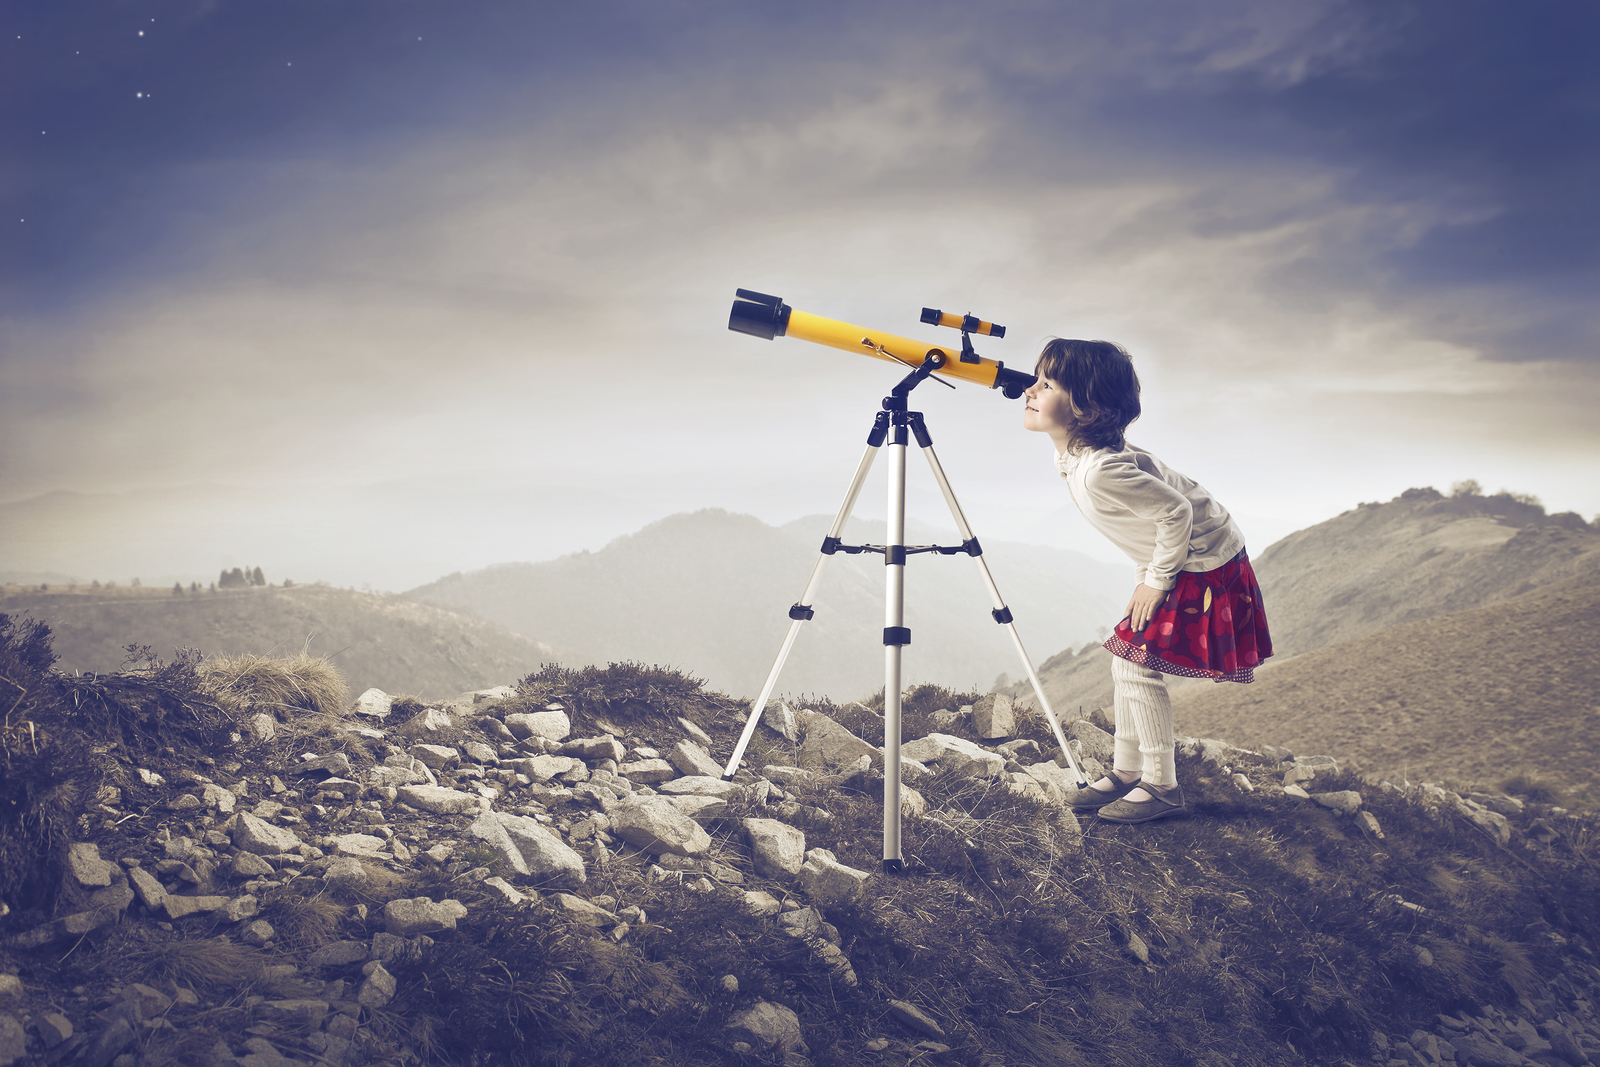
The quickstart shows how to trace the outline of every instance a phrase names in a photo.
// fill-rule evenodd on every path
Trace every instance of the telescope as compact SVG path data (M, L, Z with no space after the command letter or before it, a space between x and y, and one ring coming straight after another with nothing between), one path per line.
M921 322L961 329L962 347L932 344L793 309L778 297L738 288L729 319L729 329L767 340L786 336L894 362L916 369L932 358L938 374L999 390L1009 399L1016 399L1037 380L1034 375L1005 368L1001 361L980 357L972 348L969 333L1003 338L1006 328L965 315L959 316L924 307Z

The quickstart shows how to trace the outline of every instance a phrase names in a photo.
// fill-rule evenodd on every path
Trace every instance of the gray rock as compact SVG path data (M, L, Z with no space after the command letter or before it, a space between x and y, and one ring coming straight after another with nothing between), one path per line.
M874 766L883 766L883 755L879 749L858 737L825 715L814 711L804 710L797 713L804 732L798 759L802 768L825 773L834 768L853 765L862 755L868 756Z
M1379 840L1383 840L1385 836L1377 819L1370 811L1363 810L1356 813L1356 823L1366 833Z
M141 867L133 867L128 872L128 878L138 897L145 906L152 909L160 907L167 894L163 885L155 876ZM268 865L267 874L272 870Z
M1472 1067L1524 1067L1530 1062L1522 1054L1506 1046L1475 1033L1468 1033L1450 1037L1449 1042L1457 1050L1458 1062L1464 1061Z
M376 688L369 688L356 699L353 709L354 714L368 716L380 719L387 718L391 711L393 700L391 696Z
M763 712L761 723L792 742L799 739L799 721L794 709L781 700L769 700Z
M551 903L555 905L567 920L597 928L608 928L617 925L621 920L616 914L589 901L569 893L559 892L551 896Z
M79 884L86 887L110 886L113 880L113 876L119 869L116 864L105 860L99 854L98 846L93 843L74 843L69 847L67 860L70 873Z
M81 1063L88 1067L111 1067L112 1061L136 1042L137 1033L127 1018L119 1016L96 1034L90 1041L82 1056Z
M35 1028L47 1051L53 1049L73 1036L74 1031L73 1024L66 1016L54 1012L47 1012L36 1017Z
M564 710L512 713L505 717L504 724L518 740L527 740L533 736L556 742L564 741L571 734L571 722Z
M245 894L238 897L230 899L223 909L225 915L228 921L236 923L253 918L259 914L260 907L258 898L251 894Z
M442 708L428 707L391 731L399 739L415 741L429 741L454 734L459 727L457 720L449 711Z
M380 961L371 961L365 969L366 976L358 992L356 999L359 1004L370 1010L383 1009L393 998L397 989L397 981L383 966Z
M348 833L332 836L331 841L332 852L336 856L352 856L368 858L374 858L386 848L386 840L373 835L360 833Z
M479 764L486 765L497 764L501 761L496 750L493 746L477 741L469 741L460 746L466 757Z
M704 823L722 816L727 810L727 801L719 797L687 795L669 795L664 797L682 813L699 822Z
M482 799L475 795L444 787L421 785L405 785L398 788L397 795L399 800L416 808L440 814L463 813L477 813L484 805Z
M271 875L274 869L270 863L261 856L251 852L241 851L232 858L229 864L229 868L236 877L247 878L262 877Z
M561 755L577 757L584 760L596 761L609 760L620 763L626 755L626 749L617 738L609 735L569 740L562 744L560 750Z
M365 942L350 940L330 942L317 950L308 957L306 964L309 968L320 968L346 966L354 963L366 961L370 955L370 948Z
M322 772L341 777L348 776L351 770L351 763L348 756L343 752L337 751L302 761L294 770L301 775Z
M705 777L720 781L722 768L701 745L691 740L680 740L671 751L667 758L680 774L693 777Z
M760 1051L777 1050L781 1052L807 1054L809 1050L804 1041L797 1015L789 1008L764 1001L758 1001L751 1006L733 1015L725 1029L729 1042L743 1042Z
M246 728L254 740L265 743L274 740L276 733L276 719L271 715L266 713L258 712L249 717L246 722Z
M1314 780L1319 777L1326 777L1338 772L1338 763L1333 757L1325 756L1299 757L1283 771L1282 781L1285 786L1300 784Z
M923 1033L936 1037L944 1036L944 1032L933 1018L911 1003L900 1000L890 1000L885 1003L890 1014L903 1023Z
M712 847L711 837L693 819L684 815L664 797L629 797L620 801L610 813L614 833L636 847L649 852L666 852L689 857L704 855Z
M300 838L290 830L277 827L247 812L241 812L236 817L232 837L234 846L244 851L259 855L273 855L288 852L298 848L301 843Z
M335 858L329 863L323 874L324 883L331 887L346 889L358 889L370 883L370 874L361 859L354 855L343 855Z
M740 793L743 787L733 782L725 781L718 777L699 775L688 775L662 783L658 790L661 795L713 797L725 800Z
M436 771L447 767L459 765L461 761L460 752L454 747L424 743L419 743L411 746L407 753Z
M169 894L162 900L162 905L169 919L176 920L195 914L216 912L225 908L229 902L229 898L221 896L184 896L176 894Z
M756 872L764 877L790 879L798 877L806 858L805 835L802 831L778 820L761 818L745 818L741 823L750 842Z
M1353 814L1360 809L1362 802L1361 794L1355 791L1346 790L1324 793L1311 793L1311 799L1321 806L1346 814Z
M649 758L622 764L617 772L635 783L653 785L665 782L676 777L679 772L666 760L658 758Z
M9 1012L0 1011L0 1067L7 1067L26 1056L27 1034L20 1021Z
M502 685L481 690L470 692L472 704L482 703L488 701L513 699L517 694L517 690L511 686Z
M420 934L428 934L455 929L458 920L468 913L466 908L458 901L449 898L437 904L427 897L392 900L385 905L384 915L387 932L398 937L410 938Z
M1005 694L993 693L981 697L972 707L974 730L980 738L990 739L1014 736L1015 731L1015 720L1011 698Z
M758 917L766 917L780 914L782 903L766 891L744 891L743 896L746 910L751 914Z
M973 777L994 777L1002 772L1005 761L1002 757L970 741L951 735L936 732L902 746L902 755L919 762L932 764Z
M485 810L479 814L467 829L468 834L495 849L515 873L525 876L531 874L529 866L495 812Z
M839 863L831 851L815 847L807 852L799 874L800 883L810 898L821 907L830 907L858 900L863 894L872 874Z
M1103 730L1087 719L1078 719L1066 725L1064 731L1069 740L1079 742L1078 752L1108 765L1112 762L1114 750L1114 736Z
M229 815L233 813L238 799L233 792L213 783L206 783L203 788L201 794L201 799L204 806L223 815Z
M709 750L713 742L710 736L700 727L689 719L680 716L676 719L690 740Z
M575 889L587 880L583 857L563 842L558 835L530 817L496 812L496 817L526 863L529 875L540 883L567 889Z

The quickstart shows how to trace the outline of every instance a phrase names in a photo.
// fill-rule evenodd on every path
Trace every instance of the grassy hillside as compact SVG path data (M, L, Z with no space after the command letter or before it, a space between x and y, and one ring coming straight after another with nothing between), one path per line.
M1351 757L1370 773L1395 778L1498 783L1519 773L1536 775L1589 802L1600 801L1600 699L1594 681L1600 665L1600 583L1590 582L1539 592L1390 629L1309 652L1262 671L1251 686L1203 684L1184 688L1175 698L1175 715L1183 732L1286 746L1298 754L1331 753Z
M320 586L262 587L173 595L170 589L119 587L95 589L79 585L72 591L53 585L48 592L9 586L0 591L0 612L44 620L54 631L54 646L63 670L109 672L122 665L127 644L148 646L165 659L182 647L223 654L289 655L305 649L334 657L356 693L370 686L437 699L480 687L562 660L559 651L493 623L404 599Z
M430 603L462 607L521 633L533 634L596 662L632 659L690 669L729 694L756 696L789 626L788 608L803 593L831 519L801 520L776 529L748 516L710 509L669 517L600 550L543 562L507 564L441 579L405 594ZM913 555L907 577L906 620L914 635L905 657L906 680L987 689L1003 671L1015 676L1021 670L1007 635L990 617L991 602L968 556ZM862 696L883 687L883 556L839 554L831 558L816 603L816 617L804 627L781 677L779 692ZM1035 655L1066 641L1088 639L1114 607L1101 564L1073 552L984 543L985 556ZM846 543L882 542L882 523L859 522L847 529ZM954 544L954 534L936 543Z

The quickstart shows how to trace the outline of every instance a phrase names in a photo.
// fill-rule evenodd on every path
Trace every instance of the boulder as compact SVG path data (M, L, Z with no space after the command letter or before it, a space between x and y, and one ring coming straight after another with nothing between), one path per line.
M457 900L449 899L436 903L427 897L391 900L383 908L387 933L403 938L455 929L458 920L467 914L467 908Z
M637 784L654 785L662 783L677 777L678 771L666 760L658 758L647 758L623 764L617 768L617 773Z
M563 842L560 836L530 817L495 812L496 818L524 860L530 877L557 887L571 889L576 888L586 882L586 873L583 857Z
M358 889L369 883L371 877L361 859L354 855L343 855L333 859L323 873L324 883L330 887L348 889Z
M318 772L322 772L341 777L347 777L352 769L349 757L344 752L336 751L304 760L294 768L296 772L303 775Z
M798 740L799 734L799 720L794 710L782 700L769 700L763 712L762 723L791 742Z
M353 710L354 714L368 716L384 720L390 713L392 706L393 698L378 688L369 688L356 699Z
M426 741L454 734L458 728L457 719L446 710L441 708L428 707L392 730L396 738L417 741Z
M1298 785L1335 774L1338 770L1338 763L1333 757L1325 756L1299 757L1283 771L1282 781L1285 786Z
M260 856L281 854L299 849L301 840L293 831L275 826L248 812L241 812L236 817L232 834L232 841L235 847Z
M825 773L833 768L854 764L862 755L868 756L873 765L881 767L883 763L882 752L823 714L803 709L798 715L804 734L799 756L801 768Z
M764 1001L758 1001L753 1005L734 1014L727 1025L725 1033L730 1043L736 1047L741 1044L748 1046L750 1050L764 1053L774 1050L784 1054L796 1053L804 1055L810 1052L804 1040L797 1015L790 1008Z
M725 781L718 777L698 775L689 775L665 782L659 788L658 792L666 795L713 797L725 800L741 792L743 787L733 782Z
M434 770L440 770L447 767L459 765L461 760L460 752L454 747L422 743L414 744L407 753Z
M1015 730L1015 719L1011 698L1005 694L991 693L980 698L972 707L974 730L980 738L990 739L1014 736Z
M1361 808L1362 798L1360 792L1346 790L1341 791L1311 794L1311 799L1321 806L1346 814L1353 814Z
M800 883L813 902L824 908L855 901L861 897L872 874L839 863L833 853L827 849L816 848L807 852L799 874Z
M667 758L680 774L687 776L714 778L720 780L723 768L713 759L705 748L691 740L680 740L671 751Z
M483 806L478 796L445 787L421 785L403 785L398 788L397 796L400 801L416 808L440 814L461 813L475 813Z
M93 843L74 843L69 847L67 861L69 870L79 885L86 887L110 886L118 869L117 865L101 857L97 845Z
M571 734L571 722L564 710L536 712L520 712L509 714L504 719L505 726L519 741L535 737L557 742L563 741Z
M1002 757L968 740L947 734L934 733L904 745L901 752L904 757L923 763L930 763L973 777L992 777L1001 773L1005 762Z
M619 763L626 757L626 747L615 737L608 735L569 740L562 744L560 750L562 755L592 761L610 760Z
M467 833L498 851L509 867L519 875L530 875L530 868L519 850L494 812L485 810L467 827Z
M666 797L633 797L620 800L610 812L613 833L637 848L654 853L666 852L691 858L705 854L710 850L712 842L706 831L691 818L678 810Z
M802 831L778 820L762 818L746 818L741 821L750 843L756 872L762 876L774 878L794 878L799 875L806 858L805 835Z

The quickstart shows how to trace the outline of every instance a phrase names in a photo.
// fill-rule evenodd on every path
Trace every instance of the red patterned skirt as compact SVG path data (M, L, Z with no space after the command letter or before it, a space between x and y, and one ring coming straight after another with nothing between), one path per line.
M1202 572L1180 571L1175 584L1142 633L1133 633L1125 616L1104 645L1112 653L1145 668L1179 676L1245 683L1253 682L1254 668L1272 655L1271 641L1262 605L1261 593L1246 553L1242 552L1218 569Z

